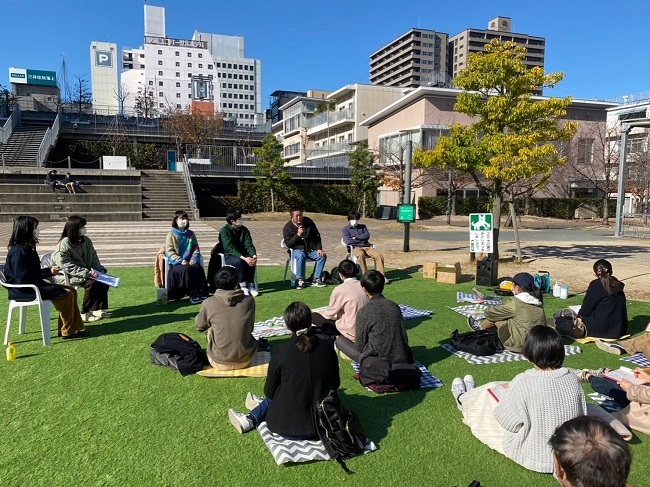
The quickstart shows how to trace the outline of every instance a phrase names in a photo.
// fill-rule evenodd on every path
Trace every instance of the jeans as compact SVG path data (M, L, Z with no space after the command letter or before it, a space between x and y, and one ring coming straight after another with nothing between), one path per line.
M249 412L249 416L253 419L253 421L256 428L260 423L264 422L270 405L272 401L268 398L264 398L261 403ZM310 435L279 435L284 438L290 440L308 440L317 439L317 437ZM286 413L290 415L290 412Z
M295 261L295 273L297 278L305 279L305 263L307 259L315 261L314 274L314 278L320 279L323 273L324 267L327 259L327 255L319 256L316 250L309 251L305 251L297 249L294 249L292 253Z
M254 279L255 267L250 266L239 257L229 254L225 254L225 265L228 265L234 267L238 273L238 278L240 283L244 282L248 284L254 284Z
M589 382L593 390L601 394L611 397L618 406L624 407L628 406L630 402L627 398L625 391L615 382L606 378L603 378L591 376Z

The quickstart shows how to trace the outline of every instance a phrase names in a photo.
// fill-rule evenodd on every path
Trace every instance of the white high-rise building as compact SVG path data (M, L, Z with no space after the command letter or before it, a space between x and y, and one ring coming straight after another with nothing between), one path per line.
M92 102L95 113L105 115L113 115L119 112L120 106L120 99L118 83L118 55L117 44L113 43L92 41L90 47L91 85L93 100Z
M145 44L137 49L123 48L121 83L130 94L125 101L125 111L134 111L139 90L152 97L154 111L163 112L169 108L185 108L189 106L202 112L215 111L223 112L225 119L235 120L239 126L253 127L264 122L261 106L261 61L244 57L244 38L194 32L192 39L175 39L165 36L165 11L163 7L144 5Z

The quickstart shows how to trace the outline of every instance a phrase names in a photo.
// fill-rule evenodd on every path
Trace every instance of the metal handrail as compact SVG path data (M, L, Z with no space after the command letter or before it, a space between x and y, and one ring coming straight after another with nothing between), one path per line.
M38 159L37 164L40 168L46 160L49 150L55 145L58 138L59 133L60 129L60 119L58 113L52 125L53 126L48 128L44 137L39 147L38 154Z
M6 144L13 131L14 128L20 124L21 116L21 112L18 104L14 104L11 114L0 129L0 144Z
M189 163L186 156L184 156L182 168L183 176L187 191L190 204L190 208L195 221L199 219L199 212L195 194L192 183L190 174Z

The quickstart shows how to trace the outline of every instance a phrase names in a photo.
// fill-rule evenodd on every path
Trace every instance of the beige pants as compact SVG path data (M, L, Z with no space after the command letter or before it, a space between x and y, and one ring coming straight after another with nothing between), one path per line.
M65 286L61 286L66 290L66 294L60 297L51 300L54 307L59 312L58 323L58 331L60 336L68 336L84 329L84 325L77 302L77 292L73 287Z
M619 342L620 344L625 350L628 354L633 354L641 352L645 357L650 359L650 332L647 332L637 337Z
M359 265L361 269L362 274L367 271L366 258L370 258L374 260L376 270L384 274L384 258L382 253L372 247L354 247L353 250L354 255L357 260Z

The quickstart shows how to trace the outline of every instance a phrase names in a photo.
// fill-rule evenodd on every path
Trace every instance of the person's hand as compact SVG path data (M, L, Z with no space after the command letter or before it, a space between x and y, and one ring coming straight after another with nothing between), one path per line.
M257 256L255 255L251 257L252 262L251 265L251 266L255 266L257 262Z
M326 254L324 250L322 249L318 249L317 252L317 254L321 257L325 256Z
M192 258L189 262L189 265L195 265L196 263L197 262L193 259Z
M643 369L637 368L636 367L633 371L635 378L645 383L650 383L650 374L646 373Z
M59 274L60 270L61 272L61 267L59 266L53 266L50 268L52 276Z
M98 272L96 270L92 269L90 270L89 276L93 278L97 278L98 276Z
M356 240L356 237L352 236L354 237L351 237L352 240Z
M304 234L304 230L303 226L299 226L297 231L297 235L300 236L302 236Z
M509 383L507 382L501 384L502 388L507 389L509 387Z
M187 260L183 259L181 263L181 265L189 265L189 262Z
M617 381L617 383L621 389L627 393L632 385L631 382L630 382L626 380L620 380L622 381Z

